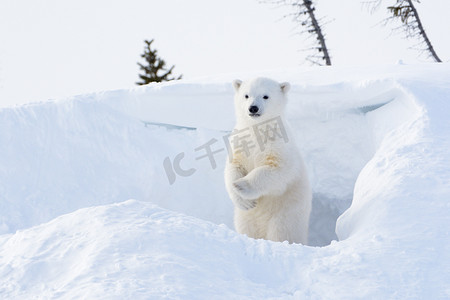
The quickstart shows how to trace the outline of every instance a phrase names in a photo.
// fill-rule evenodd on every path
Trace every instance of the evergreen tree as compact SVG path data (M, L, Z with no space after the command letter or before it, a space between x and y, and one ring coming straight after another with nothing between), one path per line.
M421 38L426 48L424 50L428 51L431 57L437 62L441 62L432 45L423 27L422 23L420 19L417 11L413 4L413 0L397 0L396 4L387 8L393 14L393 18L400 18L402 23L404 24L404 29L406 33L407 37L417 37ZM414 0L419 3L421 2L418 0Z
M177 80L182 78L182 74L177 78L170 78L170 77L175 66L170 67L167 71L165 61L157 56L157 50L152 50L151 45L154 40L152 39L151 41L145 40L145 46L144 53L140 56L145 59L146 64L138 63L140 70L142 70L144 74L138 74L142 82L136 82L137 85L142 85L147 84L151 82L160 82L164 81Z
M419 44L421 52L426 52L437 62L441 62L441 60L438 56L433 47L425 31L416 8L413 3L414 2L420 3L420 0L395 0L396 2L394 5L386 7L392 15L392 16L385 20L385 24L391 21L400 19L402 26L397 28L403 30L407 38L417 38L420 40ZM382 0L376 0L374 6L375 8L379 6Z
M315 15L315 8L311 0L303 0L297 2L299 10L297 17L301 25L306 27L306 31L311 34L314 35L317 42L317 46L312 47L319 52L319 55L311 55L307 58L314 63L322 65L321 60L325 61L325 65L331 65L331 60L328 49L326 45L325 38L318 20ZM301 18L306 15L306 19L300 22Z
M312 37L314 41L310 49L305 50L313 50L317 53L308 55L306 59L314 64L321 65L331 65L331 60L328 49L326 45L325 38L320 24L321 20L317 19L315 14L316 8L315 8L312 0L261 0L264 2L288 5L294 8L295 12L288 15L293 17L294 21L298 23L305 28L301 33L305 33Z

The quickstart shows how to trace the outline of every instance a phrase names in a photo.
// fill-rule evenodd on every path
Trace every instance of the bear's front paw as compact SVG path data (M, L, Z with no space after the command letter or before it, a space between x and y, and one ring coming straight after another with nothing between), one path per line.
M249 210L255 207L256 207L257 201L258 200L243 199L239 196L238 195L234 195L234 197L232 197L233 202L239 209L244 210Z
M260 196L257 190L253 188L247 180L243 178L236 180L233 184L233 186L237 195L244 199L250 199L254 200L260 197Z

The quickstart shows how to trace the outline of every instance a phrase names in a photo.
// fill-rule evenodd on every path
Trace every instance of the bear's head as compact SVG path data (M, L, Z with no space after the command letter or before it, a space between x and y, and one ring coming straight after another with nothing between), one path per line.
M291 85L285 81L283 84L267 78L256 78L248 81L234 80L233 82L233 86L235 90L235 97L234 97L237 122L250 123L262 122L269 119L278 117L283 115L287 100L286 95Z

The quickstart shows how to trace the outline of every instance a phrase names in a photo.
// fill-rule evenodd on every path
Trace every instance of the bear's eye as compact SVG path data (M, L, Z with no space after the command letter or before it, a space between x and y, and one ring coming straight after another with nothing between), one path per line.
M264 94L263 99L267 100L268 98L269 100L269 96L265 95Z
M245 97L247 99L250 97L246 94Z

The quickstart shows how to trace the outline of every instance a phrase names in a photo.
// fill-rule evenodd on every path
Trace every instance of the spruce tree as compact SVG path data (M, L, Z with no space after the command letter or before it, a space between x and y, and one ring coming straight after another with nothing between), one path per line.
M400 19L403 24L403 28L405 33L407 37L418 37L424 45L423 51L428 51L429 55L437 62L441 62L441 60L436 53L425 31L421 21L418 14L417 10L414 5L412 0L397 0L395 5L387 7L392 14L392 19ZM421 2L418 0L414 0L418 3Z
M417 10L413 2L420 3L420 0L389 0L389 2L396 2L389 6L387 8L391 16L387 18L381 24L386 25L391 22L399 20L402 24L401 26L394 28L394 31L402 30L405 34L406 38L414 38L419 40L419 43L413 48L418 48L421 52L425 52L437 62L441 62L441 60L438 56L431 43L431 42L426 33L424 27ZM380 7L382 0L375 0L367 2L372 12Z
M321 61L324 60L326 65L331 65L331 60L328 49L326 45L325 38L318 20L315 15L315 8L311 0L303 0L301 1L297 1L296 5L298 6L299 10L297 14L296 18L301 25L306 27L307 32L315 37L318 45L313 48L319 52L319 55L311 55L307 59L316 64L322 65ZM306 18L303 16L307 16Z
M177 80L182 78L182 74L176 78L170 77L175 66L170 67L167 71L165 61L159 57L158 57L156 48L155 50L151 50L151 45L154 40L152 39L151 41L145 40L145 46L144 53L140 56L145 59L145 64L138 63L140 68L143 72L143 74L139 74L139 76L142 81L140 82L136 82L137 85L143 85L147 84L151 82L160 82L164 81Z
M306 58L307 60L316 65L331 65L331 59L329 50L326 44L326 37L323 32L321 24L323 20L316 17L316 9L312 0L259 0L263 3L271 3L279 5L287 5L292 7L294 12L284 17L292 17L294 21L301 25L304 29L299 33L304 34L312 38L313 42L310 48L303 50L313 50L314 54L309 54Z

